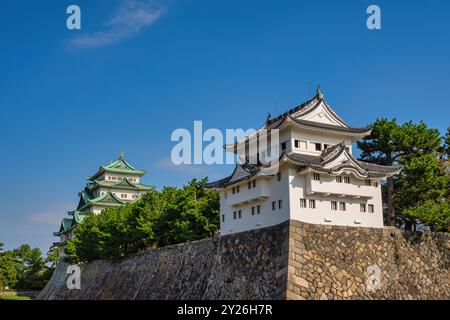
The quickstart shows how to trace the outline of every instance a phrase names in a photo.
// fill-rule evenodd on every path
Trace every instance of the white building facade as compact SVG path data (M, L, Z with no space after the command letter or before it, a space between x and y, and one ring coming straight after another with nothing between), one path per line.
M352 143L371 134L370 128L353 128L346 123L330 108L319 89L315 97L299 106L275 118L269 117L264 126L253 135L225 147L226 151L242 154L240 150L246 150L243 163L236 165L234 172L228 177L208 184L207 187L214 188L220 192L221 220L221 234L223 235L276 225L290 219L316 224L382 228L383 224L381 188L381 182L386 178L400 172L401 166L385 166L358 161L352 154ZM278 171L267 173L261 161L248 162L256 156L250 152L250 144L264 132L269 134L278 128L279 148ZM266 151L257 150L258 157ZM269 139L269 145L276 144Z

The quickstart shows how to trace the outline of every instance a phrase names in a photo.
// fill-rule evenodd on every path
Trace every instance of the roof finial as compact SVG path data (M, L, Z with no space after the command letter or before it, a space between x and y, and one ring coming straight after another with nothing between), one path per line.
M124 159L124 152L122 151L121 150L120 157L119 159L122 160Z
M320 89L320 84L317 88L317 96L319 99L323 99L323 94Z

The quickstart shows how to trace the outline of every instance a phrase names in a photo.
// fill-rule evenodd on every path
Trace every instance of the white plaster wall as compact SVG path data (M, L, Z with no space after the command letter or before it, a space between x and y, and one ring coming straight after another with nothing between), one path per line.
M376 187L372 186L373 194L373 198L368 200L364 199L358 199L342 198L334 196L308 195L306 192L306 176L302 176L297 174L296 170L292 168L290 171L290 197L291 217L292 219L309 223L347 226L383 228L382 206L381 199L381 186ZM310 209L309 207L309 199L316 199L316 209ZM307 199L307 208L300 208L300 198ZM338 201L338 211L331 210L331 201ZM346 202L346 211L339 210L339 202ZM366 213L360 212L360 203L366 203ZM374 204L374 213L368 212L368 204ZM336 183L335 188L339 189L340 185L345 185L344 183Z
M140 183L140 176L130 175L108 173L104 173L97 179L111 182L117 182L121 181L120 179L124 178L129 179L127 178L132 178L136 181L130 180L131 183L137 184L135 183ZM111 178L116 176L116 180L112 180Z
M344 136L328 135L326 133L322 133L311 131L303 130L299 128L293 127L291 130L291 139L292 151L298 153L313 155L320 155L322 151L316 151L312 143L318 143L327 144L331 146L338 144L344 141L346 146L350 148L350 154L352 151L352 142L350 138ZM307 149L299 148L295 148L295 140L300 140L308 142Z
M232 196L231 186L227 188L227 198L225 198L223 189L220 193L221 218L221 233L222 235L271 226L278 224L289 219L289 188L288 169L281 169L282 178L279 182L276 176L268 178L268 185L270 194L269 198L243 205L235 206L228 205L228 197ZM248 188L247 181L240 184L240 193L251 192ZM255 215L252 216L251 211L252 206L256 207L257 205L261 205L261 213L258 215L255 207ZM242 218L233 219L233 212L242 210ZM272 210L272 201L276 201L276 207L275 211ZM278 200L282 200L282 209L278 209ZM225 214L225 222L222 222L222 214ZM257 184L260 183L262 178L257 178Z
M135 199L134 197L133 199L133 195L141 195L145 192L141 192L125 189L118 189L110 190L109 188L105 188L101 187L96 190L96 197L100 196L102 192L106 193L110 191L120 199L122 200L129 201L133 201L138 199L139 197ZM125 198L124 198L120 195L125 194L128 196Z

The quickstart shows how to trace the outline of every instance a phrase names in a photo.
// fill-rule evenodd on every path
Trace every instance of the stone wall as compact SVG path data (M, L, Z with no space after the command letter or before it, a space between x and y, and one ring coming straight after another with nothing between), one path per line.
M81 265L81 290L68 290L65 284L67 264L60 262L52 278L38 298L44 299L326 299L405 299L450 298L449 257L450 239L448 234L412 234L407 236L395 229L380 229L333 227L305 224L295 221L289 221L273 227L171 246L152 252L145 252L116 261L98 261ZM370 271L377 273L378 267L380 275L380 284L370 275Z
M260 230L181 244L162 248L154 252L146 252L128 257L116 262L98 261L81 265L81 290L68 290L66 284L68 264L61 262L48 284L37 299L280 299L284 297L286 289L286 276L288 251L288 224L286 224Z
M311 225L291 220L290 227L287 299L450 299L450 276L449 272L450 262L450 238L448 234L413 233L406 234L395 228L374 229Z

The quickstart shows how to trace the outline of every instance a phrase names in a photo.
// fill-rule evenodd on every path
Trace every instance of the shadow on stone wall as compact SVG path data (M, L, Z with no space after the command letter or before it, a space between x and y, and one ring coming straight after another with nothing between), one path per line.
M102 260L81 265L81 290L68 290L66 284L68 263L60 262L48 284L40 294L38 299L232 299L436 299L450 299L449 268L449 256L450 242L448 234L415 234L416 240L408 241L406 235L394 228L377 229L312 225L291 220L273 227L165 247L153 252L140 253L115 262ZM380 269L380 281L373 283L372 275L367 271L374 266Z

